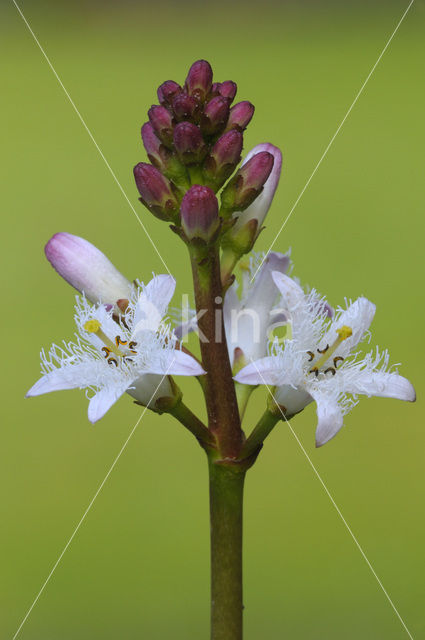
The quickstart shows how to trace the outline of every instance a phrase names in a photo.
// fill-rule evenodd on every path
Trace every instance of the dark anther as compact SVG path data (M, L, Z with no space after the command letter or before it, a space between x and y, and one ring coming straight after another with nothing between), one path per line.
M116 359L111 357L111 358L108 359L108 364L111 365L112 363L115 364L116 367L118 367L118 363Z
M314 367L308 372L310 373L314 373L316 377L318 377L319 371L317 368L318 367Z
M100 349L104 352L105 355L105 358L109 358L108 357L111 352L111 350L107 347L105 346Z
M327 368L324 372L325 374L329 372L331 372L333 376L334 374L335 376L336 372L335 368L331 367Z
M329 348L329 344L327 344L325 348L323 350L317 349L317 352L321 354L327 353L326 352Z
M315 355L312 351L307 351L307 354L310 356L308 361L310 362L314 359Z
M120 345L126 345L127 343L127 341L122 341L119 335L115 337L116 346L118 347Z
M134 348L136 345L137 347L137 342L131 341L128 345L128 347L132 353L137 353L136 349L135 351Z
M338 362L342 362L344 359L343 357L339 356L335 357L334 356L333 363L335 368L337 368L337 366Z

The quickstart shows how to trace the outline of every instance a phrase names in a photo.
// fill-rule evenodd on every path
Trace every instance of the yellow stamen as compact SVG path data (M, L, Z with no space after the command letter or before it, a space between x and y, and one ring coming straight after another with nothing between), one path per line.
M116 346L103 331L101 328L101 324L97 319L92 319L87 321L84 325L84 329L90 333L95 333L103 342L109 350L109 352L124 358L125 354L119 349L117 344Z
M84 329L88 332L93 333L97 333L101 327L101 323L97 320L96 319L92 319L87 321L84 325Z
M311 372L316 372L328 361L330 357L336 350L341 343L352 335L352 328L347 326L343 326L335 331L338 335L338 337L335 341L325 352L314 365L310 371Z
M340 328L336 330L336 332L339 336L340 340L342 341L352 336L352 328L344 325Z

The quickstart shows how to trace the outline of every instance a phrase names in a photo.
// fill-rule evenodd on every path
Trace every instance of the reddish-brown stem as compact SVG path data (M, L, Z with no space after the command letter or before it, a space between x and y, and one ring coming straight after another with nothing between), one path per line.
M208 246L191 244L189 248L191 260L194 284L196 306L198 315L198 325L203 366L206 371L205 393L209 428L216 438L218 447L222 458L238 458L243 442L243 436L228 351L224 332L223 311L223 293L220 272L220 265L218 249L215 245Z

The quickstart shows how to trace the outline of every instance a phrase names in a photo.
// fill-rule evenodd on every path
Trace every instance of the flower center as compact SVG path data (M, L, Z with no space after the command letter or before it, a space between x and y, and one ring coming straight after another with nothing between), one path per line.
M105 346L101 348L107 360L108 364L113 364L118 367L118 360L111 355L112 354L124 359L129 359L129 354L125 353L120 349L120 345L125 346L132 354L136 354L138 352L133 348L138 344L133 341L129 342L122 340L119 335L115 336L115 343L102 331L101 324L97 319L91 319L84 324L84 328L87 332L96 334L101 339Z
M341 343L352 335L352 328L345 325L336 330L338 337L331 346L327 345L324 349L317 349L317 353L321 355L309 371L309 373L314 373L317 377L320 371L320 369L329 359ZM335 375L338 364L345 359L341 356L337 356L333 358L333 367L328 367L324 372L325 374L329 372ZM308 362L312 362L316 356L313 351L307 351L307 353L310 357Z

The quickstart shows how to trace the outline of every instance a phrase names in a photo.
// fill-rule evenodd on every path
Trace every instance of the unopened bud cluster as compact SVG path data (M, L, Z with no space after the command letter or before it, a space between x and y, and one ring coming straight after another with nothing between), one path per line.
M238 89L233 81L213 82L213 74L210 64L204 60L199 60L192 65L182 86L176 82L169 80L161 84L157 92L159 104L152 106L148 112L148 120L142 127L142 138L150 163L139 163L133 170L141 202L157 217L171 222L182 231L188 240L198 237L206 241L216 236L219 225L219 214L225 220L229 220L235 212L242 212L259 196L273 168L274 156L266 151L256 154L232 177L241 159L243 144L243 133L254 115L254 107L248 100L233 104ZM221 195L221 208L216 195L231 177Z

